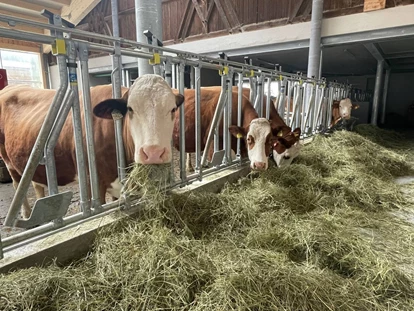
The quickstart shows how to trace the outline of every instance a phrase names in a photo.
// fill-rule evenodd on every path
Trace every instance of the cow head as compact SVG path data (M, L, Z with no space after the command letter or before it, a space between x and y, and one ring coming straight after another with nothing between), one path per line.
M247 129L233 125L228 128L232 135L238 138L244 138L246 143L251 168L257 170L266 170L268 167L268 158L271 148L271 141L272 135L270 123L266 118L257 118L252 120Z
M303 145L298 141L294 145L287 149L282 153L281 154L277 153L277 151L273 149L273 158L275 162L278 167L285 167L290 165L294 159L298 156Z
M117 110L128 118L127 126L135 146L134 157L135 162L143 164L161 164L171 162L171 140L176 110L184 102L184 97L180 94L174 95L170 87L162 77L154 74L148 74L137 78L134 83L121 99L108 99L98 104L93 111L97 117L108 119L112 119L112 114L113 110Z
M272 141L273 157L278 167L290 165L294 157L298 155L301 148L299 145L299 141L301 132L301 128L297 128L291 132L290 128L286 128L274 134ZM286 163L281 165L282 162L286 162Z
M358 109L359 107L359 105L355 104L353 104L351 100L348 98L344 98L346 99L342 99L339 103L335 102L334 105L334 106L338 105L337 106L339 110L339 114L341 118L346 120L350 119L352 109Z

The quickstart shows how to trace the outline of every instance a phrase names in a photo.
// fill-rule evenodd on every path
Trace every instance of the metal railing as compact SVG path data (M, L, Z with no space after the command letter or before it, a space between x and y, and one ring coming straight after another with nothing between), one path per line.
M15 247L20 243L77 222L84 220L120 206L128 208L128 198L122 197L117 201L101 206L93 136L91 100L89 82L88 55L90 51L107 52L112 56L112 72L113 98L120 98L122 79L125 86L129 86L129 79L125 73L123 80L121 56L129 56L146 59L154 66L154 71L164 77L169 85L184 95L184 66L191 66L194 71L195 105L195 172L188 176L186 171L185 128L185 105L180 106L179 176L175 175L174 160L172 163L170 188L186 186L220 170L237 166L246 161L241 158L240 138L237 139L236 159L232 159L231 146L231 134L227 129L232 123L232 97L237 94L237 125L242 126L242 110L243 80L248 80L250 84L250 102L256 109L259 116L263 117L263 102L266 95L266 112L265 117L269 117L270 105L274 104L287 125L293 128L300 127L303 132L303 137L315 134L322 129L329 127L333 100L344 98L350 94L356 98L361 98L361 92L353 91L350 86L305 77L299 74L294 74L253 66L250 61L240 63L231 61L222 53L219 58L211 58L196 54L166 48L159 45L141 43L63 27L58 17L54 24L46 24L0 14L0 21L6 22L10 25L22 24L53 31L51 35L45 35L12 29L0 28L0 36L15 39L44 44L51 44L58 63L60 84L38 136L7 215L4 225L26 227L36 225L39 226L0 240L0 259L3 251ZM54 156L54 149L69 111L72 111L80 192L81 212L65 217L70 201L67 193L59 193ZM221 91L205 145L203 150L200 126L201 122L201 68L218 70L221 77ZM36 201L29 223L18 219L18 213L35 172L39 164L46 164L49 196ZM122 135L122 115L113 113L119 181L124 181L126 164ZM77 73L77 66L80 70L84 120L81 119ZM278 84L279 96L275 103L271 102L270 85L274 82ZM112 43L112 46L87 42L86 38L102 39ZM49 213L49 218L45 218L44 213L45 209L52 210L57 203L61 209ZM206 158L212 143L214 148L214 153L210 163ZM308 102L304 101L305 88L311 88L311 95ZM232 88L233 75L237 77L238 83L236 93ZM83 148L82 124L84 125L87 149ZM88 168L85 164L84 149L88 160ZM220 130L220 123L223 118L223 128ZM224 141L220 147L220 135ZM92 189L88 194L88 183Z

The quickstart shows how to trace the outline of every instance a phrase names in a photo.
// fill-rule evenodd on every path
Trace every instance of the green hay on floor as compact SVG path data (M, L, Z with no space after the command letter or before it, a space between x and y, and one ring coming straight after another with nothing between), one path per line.
M68 267L31 268L0 277L0 310L302 310L379 310L414 311L414 229L411 186L405 188L405 193L393 182L393 178L414 173L412 164L406 161L406 149L396 149L379 140L397 137L392 133L369 127L365 137L355 133L338 132L329 137L318 137L306 147L291 166L281 169L274 168L253 178L242 178L237 183L227 185L219 194L203 193L171 194L167 196L158 188L167 182L169 167L135 167L125 187L126 192L143 196L143 204L138 214L115 224L101 231L88 257ZM398 135L397 146L410 146L408 142ZM161 178L147 178L149 171L154 169Z

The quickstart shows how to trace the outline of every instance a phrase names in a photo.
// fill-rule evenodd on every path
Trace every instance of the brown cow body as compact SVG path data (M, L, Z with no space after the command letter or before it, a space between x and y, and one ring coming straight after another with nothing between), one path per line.
M114 195L114 183L118 179L114 123L111 117L111 110L116 109L126 115L123 122L123 139L127 165L136 162L147 164L165 163L171 161L170 139L168 145L159 143L167 133L172 134L173 118L176 108L181 104L183 99L181 95L174 95L168 85L161 77L154 75L147 75L137 79L131 89L122 88L123 99L112 99L112 85L106 85L91 87L91 101L94 112L93 119L93 136L95 143L95 151L101 203L105 203L105 196L106 192ZM15 185L19 182L41 127L56 91L39 89L23 86L15 86L6 88L0 92L0 152L12 177ZM54 150L58 185L63 186L76 181L77 177L76 159L72 115L69 113ZM144 119L153 118L152 125L148 125L151 137L135 137L133 133L141 132L131 125L141 123L136 112ZM41 165L36 170L32 179L39 187L47 185L45 166ZM159 132L165 131L164 135L156 131L157 125L167 124ZM30 216L30 211L24 206L24 217ZM155 96L151 95L153 86L159 91ZM86 155L85 130L83 127L84 141L84 149ZM81 100L81 111L82 127L84 118ZM136 139L140 144L137 148ZM157 149L163 150L161 154ZM127 104L129 110L127 114Z
M221 86L211 87L201 88L201 98L200 102L201 114L201 150L204 150L215 111L220 96ZM195 89L186 89L184 95L185 99L184 103L185 111L185 131L186 135L185 148L185 152L190 153L194 153L196 148L195 143ZM248 128L252 120L259 117L247 98L243 98L242 105L242 127ZM176 149L179 150L179 111L177 111L174 127L173 136L173 142ZM232 124L237 124L237 112L238 104L237 93L233 92L232 119ZM223 140L223 120L221 120L219 133L220 137L220 146L222 146ZM247 150L243 141L241 141L241 156L243 157L247 156ZM237 145L237 139L232 136L232 150L236 151ZM210 160L213 153L213 146L211 146L209 152Z

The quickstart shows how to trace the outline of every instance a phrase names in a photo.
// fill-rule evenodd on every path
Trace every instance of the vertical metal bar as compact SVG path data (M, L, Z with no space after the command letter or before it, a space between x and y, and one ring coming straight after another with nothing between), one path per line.
M88 45L84 43L80 43L78 47L79 55L79 63L81 75L83 100L84 121L85 125L87 151L90 181L91 187L91 196L92 208L96 209L100 209L101 205L99 187L99 183L96 164L96 160L94 139L93 122L89 80L88 56L89 52ZM89 211L83 211L86 217ZM125 73L129 73L128 69Z
M329 88L328 100L327 111L326 128L330 128L331 124L332 116L332 112L334 96L334 88L335 87L331 86Z
M122 69L122 81L121 85L125 87L126 87L126 69Z
M200 173L200 176L202 176L202 168L200 164L201 160L201 70L200 66L196 66L194 75L195 81L195 136L195 145L196 149L195 158L195 171Z
M271 90L271 80L273 80L269 77L267 80L267 90L266 107L266 119L270 120L270 112Z
M172 67L171 60L168 56L165 62L165 79L166 81L172 88L176 86L173 86L172 75Z
M60 104L64 97L68 87L68 77L66 59L66 55L62 54L56 56L59 70L60 81L60 85L54 97L44 121L32 150L26 166L23 172L22 177L17 188L7 215L3 226L12 226L17 217L17 216L34 174L43 155L43 151L48 137L60 108Z
M254 104L255 109L260 117L263 117L263 95L264 87L263 85L264 81L264 77L265 76L261 75L257 78L257 91Z
M58 194L58 187L56 167L55 159L54 154L54 149L58 140L60 134L65 122L66 122L67 116L72 106L72 103L74 99L74 95L72 90L68 89L63 100L61 104L61 108L58 114L55 122L46 142L44 150L45 161L45 165L47 180L48 189L49 195L53 195Z
M114 37L120 37L119 24L118 5L118 0L111 0L111 10L113 34Z
M118 178L121 183L125 180L126 176L126 167L125 150L123 144L122 128L123 118L115 117L114 120L115 135L117 155L118 173ZM112 80L112 86L113 98L117 99L122 97L121 86L121 60L120 47L118 42L116 42L115 47L115 52L112 56L112 65L113 69L111 74Z
M147 43L147 37L142 33L146 30L150 30L155 37L159 39L163 38L162 20L162 0L135 0L136 31L137 37L137 42L143 43ZM138 63L139 76L146 74L153 74L154 72L152 65L150 65L147 59L139 58Z
M82 127L79 99L76 58L77 52L75 44L73 41L68 41L68 65L70 88L74 95L74 98L72 104L72 113L76 158L78 177L79 183L80 203L81 211L90 214L90 201L88 193L88 187L86 167L85 163ZM63 219L58 220L63 224Z
M323 58L323 48L321 45L320 52L320 58L319 69L317 77L320 80L322 78L322 74Z
M309 57L308 62L307 77L311 78L312 77L319 77L319 72L321 56L321 33L323 14L323 0L313 0L312 3L311 26L311 31L309 47Z
M386 72L385 76L383 93L382 102L382 107L381 120L381 124L384 124L385 122L386 111L387 99L388 90L390 77L391 71L391 69L387 69Z
M371 120L371 124L376 125L377 125L378 114L380 97L381 97L381 91L383 76L384 60L379 60L377 63L377 67L375 85L374 96L373 103Z
M221 101L224 101L224 105L225 105L227 97L227 93L225 91L227 87L226 78L225 74L224 76L223 74L221 77L221 91L219 96L218 103L221 103ZM219 149L220 151L219 140L219 136L220 138L219 131L219 126L216 126L214 129L214 152L217 152ZM219 118L218 125L220 122L222 117L223 111L224 110L220 110L220 113L218 117Z
M128 89L130 86L130 71L131 70L127 69L125 71L125 85Z
M231 164L232 160L232 150L231 141L232 139L231 134L229 130L229 126L232 125L232 111L233 95L232 82L233 78L233 74L232 70L230 70L228 75L227 76L227 89L228 87L227 94L227 126L224 126L223 132L223 136L226 140L226 144L225 146L227 163L225 164Z
M285 114L285 106L286 92L286 88L287 80L283 78L280 81L280 91L278 95L279 100L278 103L278 110L279 114L285 122L287 122L287 118Z
M227 93L225 90L225 83L223 86L221 90L221 91L218 103L213 117L205 146L204 151L202 156L201 165L205 164L208 153L215 130L218 128L219 124L223 111L224 105L227 99ZM225 82L224 74L222 77L222 83Z
M180 177L183 182L186 180L186 161L185 138L185 105L181 105L179 109L180 109L180 134L179 138L180 150ZM180 62L179 67L179 90L180 94L184 94L184 64Z
M237 120L237 126L240 127L242 126L242 112L243 92L243 75L244 74L240 73L238 75L238 101ZM241 144L240 139L242 138L237 138L237 156L241 161Z

